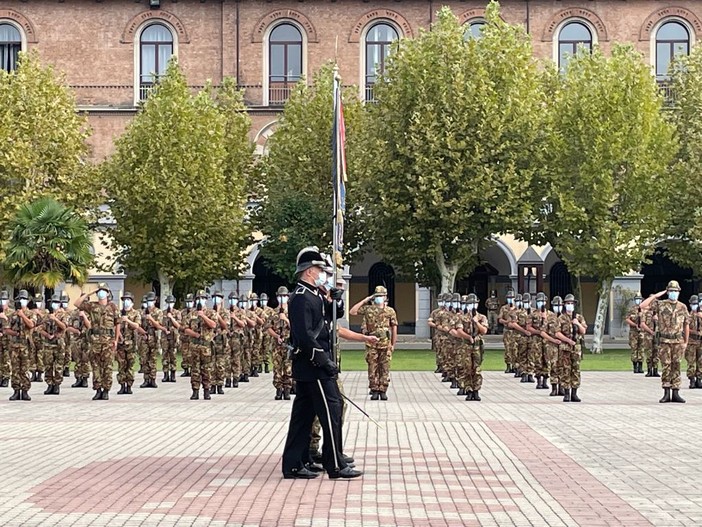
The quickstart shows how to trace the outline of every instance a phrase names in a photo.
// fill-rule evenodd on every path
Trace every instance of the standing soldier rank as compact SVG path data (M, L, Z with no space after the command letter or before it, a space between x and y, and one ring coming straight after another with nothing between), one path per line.
M13 311L9 304L9 294L5 289L0 292L0 387L8 387L10 379L11 373L10 344L10 337L5 330L9 327L10 319Z
M51 303L45 315L40 319L35 331L35 336L41 339L43 352L44 376L47 387L43 395L60 395L60 385L63 380L63 370L65 358L65 349L64 333L66 329L65 317L61 315L60 294L54 294L51 299Z
M583 317L575 312L575 297L571 294L567 294L564 300L564 312L559 316L558 323L559 329L557 335L561 343L559 351L559 380L564 389L564 402L580 402L577 392L580 385L580 364L582 357L582 340L587 328L587 323Z
M492 290L489 298L485 301L485 306L487 310L487 318L489 326L489 333L494 334L498 334L498 326L499 318L498 313L500 309L500 305L496 290Z
M266 332L271 337L273 344L272 354L273 374L273 384L276 391L275 400L290 400L292 385L292 364L288 356L288 347L290 335L290 324L287 313L287 309L289 294L287 287L280 286L277 291L278 308L274 311L273 315L268 318L266 326Z
M146 335L145 331L142 327L142 318L140 310L134 308L134 298L131 292L125 292L121 299L123 303L120 325L121 325L120 338L117 345L116 356L118 367L117 380L120 385L120 389L117 395L126 394L132 394L132 388L134 381L134 366L138 352L138 341L139 335Z
M30 363L31 331L35 328L38 319L37 314L28 308L29 296L27 290L20 290L15 300L15 308L9 319L9 323L4 330L4 335L9 336L8 340L10 349L11 369L11 385L13 389L13 395L8 399L14 401L19 400L30 401L29 391L31 387L31 380L29 373L32 367Z
M634 306L631 307L626 317L626 323L629 327L629 344L631 351L631 359L633 367L633 373L643 373L644 348L643 341L644 331L642 327L643 320L642 297L638 292L634 298Z
M191 383L192 391L191 400L199 400L199 389L203 387L203 399L210 400L212 346L217 325L217 315L215 311L207 307L207 294L203 289L197 292L194 311L183 320L184 333L190 337L191 365Z
M180 343L179 334L181 318L181 314L175 307L175 297L169 294L166 298L166 309L163 313L162 321L165 331L162 335L162 363L163 377L162 382L176 382L177 358L177 353Z

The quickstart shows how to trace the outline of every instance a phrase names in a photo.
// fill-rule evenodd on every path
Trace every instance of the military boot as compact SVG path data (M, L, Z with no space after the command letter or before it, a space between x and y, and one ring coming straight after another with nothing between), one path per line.
M39 382L43 382L42 373L43 372L39 371L36 374L36 381Z
M528 374L527 378L527 382L529 383L533 383L535 382L534 378L532 374Z
M672 389L672 392L671 401L675 403L683 403L687 402L679 395L679 390L677 389Z
M564 392L563 401L564 402L570 402L571 400L571 390L566 388Z
M164 372L162 380L162 382L170 382L170 377L168 373L166 372Z
M75 382L70 386L73 388L77 388L81 387L82 382L82 378L77 376Z
M264 373L268 374L269 373L270 373L269 369L269 365L268 363L264 363Z
M12 401L20 400L20 390L14 390L13 395L9 397L9 400Z
M696 378L692 377L690 378L689 379L689 389L694 389L696 385Z
M232 381L232 388L238 388L239 384L237 378L233 378Z
M481 398L479 394L479 390L478 392L477 390L473 392L473 399L471 400L477 401L481 401Z
M150 380L146 379L144 379L143 383L138 387L142 388L146 388L150 387Z
M521 383L525 383L529 382L528 379L528 374L524 373L521 377Z
M263 371L263 365L261 364L259 364L257 369L258 373L262 373Z
M643 362L641 361L640 360L638 364L639 366L639 373L642 374L644 373L643 368Z
M468 401L469 401L473 400L474 394L474 392L470 390L466 392L466 396L465 400Z
M46 390L44 392L43 391L44 395L48 395L53 394L53 385L48 385Z
M62 376L65 377L69 377L70 375L70 371L68 366L67 366L63 368Z
M183 374L182 372L180 376L181 377L187 377L189 376L189 372L188 368L184 368Z
M521 377L522 375L519 369L514 369L514 377L517 378Z
M259 372L257 367L253 367L250 376L253 377L259 377Z
M93 396L92 400L101 400L102 398L102 389L98 388L96 391L95 395Z
M550 393L549 396L557 396L558 394L558 385L556 384L551 384L552 388Z
M222 385L218 385L216 389L217 389L217 394L224 394L223 386Z
M102 400L109 400L109 391L105 389L105 390L102 391Z
M667 403L671 402L670 389L671 388L664 388L664 393L663 397L659 400L659 403Z
M21 400L24 401L31 401L31 397L29 395L27 390L21 390L20 395Z
M126 387L125 394L133 394L131 385L128 385L128 384L124 386Z
M578 397L577 392L577 388L572 388L571 391L571 402L581 402L581 399Z
M375 391L374 390L370 398L372 400L379 400L379 392Z
M249 380L249 376L247 374L243 374L242 377L242 379L240 379L240 382L246 382L246 383L250 382Z
M560 384L558 386L558 395L560 396L564 396L566 392L565 388Z
M466 392L464 388L459 388L459 389L456 395L459 396L465 396L466 394Z
M88 379L87 377L83 377L81 381L80 387L83 388L88 388Z
M435 374L440 373L441 373L441 369L438 365L434 372Z
M654 367L652 377L660 377L660 374L658 372L658 368L656 367Z
M151 379L149 382L149 387L152 388L156 388L159 386L156 383L156 379Z
M192 394L190 398L190 400L195 400L199 399L199 390L197 389L192 389Z
M283 390L279 388L277 389L276 390L276 394L274 398L276 400L282 400L283 394Z
M210 400L211 399L210 390L209 388L204 388L203 391L203 399L208 400Z
M35 382L36 380L36 372L32 371L34 372L31 373L30 382Z
M456 380L454 378L451 382L450 389L456 389L458 388L458 384Z
M634 374L638 373L638 363L634 361L632 361L633 371Z
M176 381L176 372L177 371L173 370L171 372L171 382L175 383Z
M60 386L58 385L53 385L53 390L52 394L55 395L60 395Z
M385 401L389 400L388 399L387 395L385 391L380 391L379 394L380 400Z
M8 387L9 381L10 380L6 378L2 378L1 380L0 378L0 387Z
M126 390L127 386L126 384L122 384L120 385L120 389L117 393L118 395L125 394L126 394Z
M543 376L537 375L536 378L536 389L542 389L543 384L542 377Z
M702 389L702 377L698 377L696 383L696 388L698 389ZM7 384L4 385L7 386Z
M225 386L226 388L230 388L232 384L232 380L231 377L227 377L225 381Z
M545 375L543 377L542 375L542 380L541 389L548 389L548 377L549 376Z
M283 399L286 400L290 400L291 398L291 390L287 388L284 388L283 391Z
M650 367L648 367L646 372L645 377L652 377L653 375L653 369Z
M504 372L506 374L511 373L511 368L508 366L506 366L506 368Z
M295 384L293 380L293 384L291 388L290 389L290 394L295 394L296 392L295 388Z

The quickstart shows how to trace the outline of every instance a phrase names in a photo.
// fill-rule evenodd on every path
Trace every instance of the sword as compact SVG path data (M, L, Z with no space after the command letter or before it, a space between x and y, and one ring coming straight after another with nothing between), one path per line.
M348 397L345 394L341 393L342 397L358 410L363 414L379 428L379 429L383 429L382 425L381 425L367 413Z

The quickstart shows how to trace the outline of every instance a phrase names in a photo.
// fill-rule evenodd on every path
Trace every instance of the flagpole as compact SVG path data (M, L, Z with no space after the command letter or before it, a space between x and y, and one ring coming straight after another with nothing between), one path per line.
M336 287L338 278L338 250L339 242L338 221L339 201L340 199L337 178L341 177L338 166L339 162L339 151L340 147L338 135L338 130L339 108L337 108L340 98L340 94L336 91L340 89L340 78L338 65L335 62L333 70L333 108L334 112L333 121L334 134L336 134L334 143L335 147L335 151L333 157L336 166L332 166L332 171L334 191L333 208L333 247L332 251L333 267L333 279L334 287ZM341 362L338 331L337 300L332 299L332 353L340 371L341 369Z

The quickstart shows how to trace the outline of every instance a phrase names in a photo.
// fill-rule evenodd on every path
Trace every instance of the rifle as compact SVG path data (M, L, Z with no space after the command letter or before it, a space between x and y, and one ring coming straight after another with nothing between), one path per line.
M124 341L124 337L126 332L127 325L124 321L120 324L122 324L122 329L120 333L120 340L123 344ZM122 307L121 312L121 316L124 317L128 314L125 307Z

